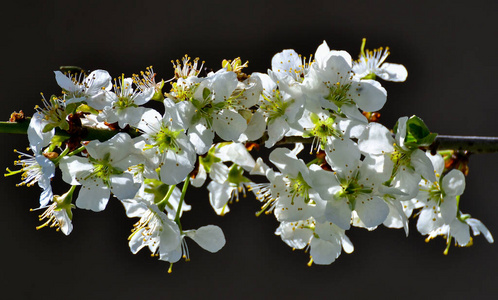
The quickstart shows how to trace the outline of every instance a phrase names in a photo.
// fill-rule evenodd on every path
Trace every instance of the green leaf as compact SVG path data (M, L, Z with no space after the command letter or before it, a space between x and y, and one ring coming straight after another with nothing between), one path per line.
M145 186L146 184L145 192L152 194L154 194L154 203L159 203L166 195L170 187L159 180L155 179L145 179Z
M410 148L417 148L423 146L427 146L431 145L434 141L437 135L436 133L431 133L427 126L425 124L422 119L414 115L414 116L410 117L406 124L406 128L407 132L405 140L405 145Z
M64 142L70 138L67 136L57 135L57 134L53 136L51 140L51 147L54 146L61 147L63 143Z
M211 167L214 163L222 161L221 160L221 159L215 156L215 147L211 148L205 156L199 156L199 163L202 164L207 173L209 173L211 169Z
M313 113L311 113L310 118L313 123L314 124L316 125L320 120L317 114Z
M76 109L80 112L86 112L94 114L99 114L99 112L93 108L89 106L86 104L82 104Z
M203 99L206 100L209 96L211 93L211 92L208 88L204 88L203 91L202 96L203 94Z
M45 126L42 131L44 133L48 132L55 128L56 127L52 124L49 124L45 125Z
M155 92L152 98L152 100L157 101L162 101L164 100L164 96L162 90L163 87L165 82L163 81L165 80L160 80L162 81L158 83L155 89Z

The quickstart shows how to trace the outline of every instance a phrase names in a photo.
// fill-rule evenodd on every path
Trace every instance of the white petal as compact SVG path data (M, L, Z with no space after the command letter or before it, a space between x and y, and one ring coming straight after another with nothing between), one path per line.
M198 228L200 229L189 231L185 231L186 236L190 237L192 239L200 246L204 249L210 252L214 253L219 251L226 243L225 238L223 232L220 227L213 225L208 225Z
M355 121L364 123L366 125L368 121L366 117L359 111L358 106L351 104L343 104L341 107L341 111L349 118L353 119Z
M384 105L386 101L387 97L387 93L385 89L381 86L379 82L372 80L361 80L361 81L353 83L349 91L352 96L352 98L355 102L363 111L372 112L380 110Z
M447 195L456 196L462 195L464 191L465 187L465 177L463 173L459 170L453 169L443 177L442 182L442 187L444 191Z
M408 236L409 230L408 224L408 220L403 210L403 209L402 205L400 201L394 200L388 204L389 210L389 214L386 218L386 219L383 223L383 225L389 228L404 228L406 235L407 236Z
M209 176L212 180L222 184L226 182L228 178L229 169L228 166L223 163L219 162L212 164Z
M137 128L143 131L148 134L154 134L158 130L161 128L162 120L163 119L159 112L153 109L146 109L143 113L143 114L139 123L137 124Z
M368 125L366 130L363 133L358 142L358 146L360 150L364 153L373 154L377 154L392 153L394 150L393 144L394 140L390 131L384 126L378 123L373 122Z
M193 169L195 162L187 151L187 149L183 148L183 152L177 153L173 150L168 150L163 157L163 164L160 170L161 181L169 185L177 184L185 180L185 179Z
M298 53L291 49L287 49L274 55L271 62L273 72L278 78L282 78L286 76L294 77L295 71L301 69L302 65L302 61Z
M416 169L414 170L424 178L432 182L435 182L436 180L434 169L432 164L430 160L425 154L425 152L419 149L417 149L412 153L411 160L411 165Z
M325 150L326 154L326 160L332 168L335 171L339 172L343 177L348 177L354 172L355 172L360 162L361 153L360 152L357 145L351 140L347 138L340 138L330 137L327 142Z
M227 182L227 184L221 184L215 181L211 181L208 186L207 188L210 193L209 192L209 197L210 203L214 210L215 209L222 209L227 203L230 198L233 191L233 187L231 189Z
M429 234L429 233L442 225L440 218L438 218L437 212L434 208L436 205L433 200L428 203L428 207L425 208L420 212L417 223L417 230L423 235Z
M79 90L79 86L75 85L73 81L61 72L59 71L54 71L57 84L63 89L69 92L75 92Z
M255 163L254 159L243 144L239 143L233 143L228 145L220 147L217 157L224 161L230 161L242 167L247 171L251 171L254 167Z
M440 205L440 210L442 217L445 222L445 224L449 224L456 218L457 212L457 204L456 197L451 195L446 195L442 201Z
M68 215L67 214L66 210L63 209L58 211L54 211L54 215L57 219L59 223L60 229L65 235L69 235L72 231L73 227L72 222Z
M109 200L110 195L110 191L108 187L104 185L103 181L97 178L95 183L93 180L86 181L82 183L82 186L79 192L78 197L75 202L77 207L83 209L88 209L97 212L104 210Z
M40 153L43 148L49 144L51 140L55 133L55 128L47 132L43 132L44 128L48 124L40 113L35 113L31 119L27 132L29 142L31 150L36 154Z
M144 242L144 240L142 234L144 230L145 229L140 229L134 233L129 242L129 246L132 253L135 254L142 249L142 248L147 245Z
M495 241L494 240L490 232L487 228L482 222L477 219L471 218L470 218L466 220L466 221L472 229L474 235L479 235L481 232L489 243L493 243Z
M140 183L134 183L133 179L133 175L128 173L122 173L124 174L110 176L111 187L111 191L114 195L114 196L120 200L125 199L129 199L134 198L140 187Z
M327 202L325 210L325 216L326 220L333 223L342 229L347 230L350 228L351 220L351 210L349 206L344 199L339 199L337 200L333 199Z
M167 218L165 214L161 214L160 217L162 224L162 230L160 234L160 245L159 249L160 255L168 252L173 251L179 247L181 242L181 236L179 228L177 224L173 221Z
M266 122L264 117L262 113L258 111L257 111L255 112L254 112L248 124L246 129L243 134L242 133L238 141L254 141L262 137L265 131L266 127Z
M121 202L124 206L127 217L130 218L140 217L146 212L149 210L147 206L144 201L138 201L134 199L123 199L125 200L121 200Z
M382 198L376 196L370 197L361 195L356 198L355 210L359 217L366 227L374 227L383 223L387 217L389 213L389 209L387 205Z
M411 169L401 165L392 182L393 187L397 188L407 195L402 196L402 200L407 200L411 199L416 196L419 190L419 183L421 179L420 175Z
M310 165L310 175L311 181L310 185L317 191L322 199L327 200L332 199L335 194L341 189L339 182L333 172L327 171L323 169L316 165Z
M301 226L302 222L294 223L286 222L282 222L275 232L275 235L280 235L282 240L288 245L293 248L300 249L305 248L308 244L312 236L312 230L308 229Z
M287 131L289 130L289 126L283 117L279 117L279 118L272 120L268 125L268 139L265 143L265 147L270 148L274 146L276 142L280 141L284 136Z
M344 251L349 254L353 252L354 251L354 247L351 241L350 240L346 235L342 235L341 237L341 241L342 245Z
M328 265L335 261L335 260L340 254L342 250L340 243L334 242L325 241L321 239L314 238L311 240L310 247L311 247L310 254L313 259L313 263L320 265Z
M435 154L437 155L433 155L428 151L427 150L426 155L430 160L434 168L435 173L438 174L442 175L445 167L445 163L443 157L438 153Z
M380 70L381 72L375 74L377 75L384 80L389 81L398 82L402 82L406 80L408 73L407 75L407 70L404 66L400 64L390 63L383 63Z
M205 154L209 150L212 145L214 137L214 132L212 129L208 129L205 125L201 124L197 124L189 129L188 134L189 139L191 143L195 148L196 153L199 155Z
M468 224L463 222L456 218L455 218L451 224L450 225L450 233L452 237L453 237L460 246L465 246L469 244L470 242L470 233L469 226Z
M193 177L190 181L191 184L195 187L201 187L204 183L207 178L207 174L206 171L202 165L199 165L198 173L196 175L194 179Z
M297 158L295 152L289 149L285 148L277 148L271 152L269 158L272 163L283 173L286 175L290 175L291 177L296 178L300 172L302 176L307 176L308 172L309 172L303 160Z
M62 179L67 183L73 185L79 185L81 184L79 180L90 174L94 167L93 164L89 163L87 158L75 156L69 157L66 156L60 161L59 166L62 172Z
M315 60L318 62L325 62L326 59L330 52L330 49L325 40L323 42L317 49L315 53Z

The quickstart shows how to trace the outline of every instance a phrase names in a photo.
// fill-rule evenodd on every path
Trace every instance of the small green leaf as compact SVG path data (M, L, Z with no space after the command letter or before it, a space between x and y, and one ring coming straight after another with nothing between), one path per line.
M313 123L314 124L316 125L320 120L317 114L313 113L311 113L310 118Z
M211 92L208 88L204 88L203 91L203 98L204 100L208 99L208 98L211 93Z
M410 117L406 124L407 132L405 140L405 145L410 148L417 148L423 146L427 146L431 145L434 141L437 135L436 133L431 133L427 126L425 124L422 119L414 115L414 116Z
M155 179L145 179L145 186L146 184L145 192L152 194L154 194L154 203L159 203L166 195L170 187L159 180Z
M70 138L67 136L57 135L57 134L53 136L51 140L51 147L52 145L54 146L61 147L63 142L64 142Z
M156 86L154 96L153 94L152 100L157 101L162 101L164 100L164 96L162 90L163 87L165 82L163 81L165 80L161 80Z
M55 128L56 127L52 124L49 124L45 125L45 126L42 131L44 133L48 132Z

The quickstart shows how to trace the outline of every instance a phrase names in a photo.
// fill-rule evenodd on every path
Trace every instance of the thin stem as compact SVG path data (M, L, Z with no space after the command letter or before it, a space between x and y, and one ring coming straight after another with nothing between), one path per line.
M448 150L467 151L473 153L494 153L498 152L498 137L474 136L439 135L438 135L432 145L426 148L428 150L438 151L439 150ZM87 141L96 139L103 142L113 137L118 131L90 128L85 126L86 134L81 139ZM0 133L27 134L27 129L29 125L29 121L24 121L22 122L0 122ZM298 143L303 143L308 144L312 143L313 138L306 138L295 136L286 137L275 144L278 145L286 145ZM71 137L68 133L60 129L56 128L56 135L67 137ZM140 135L140 133L134 130L128 130L128 134L133 137ZM264 144L264 140L259 140L260 144Z
M176 186L177 185L170 185L168 190L164 198L158 203L157 202L157 207L158 207L160 211L163 211L168 203L169 203L169 199L174 190Z
M474 136L439 135L438 135L431 146L426 147L426 150L432 150L436 151L443 150L448 150L467 151L473 153L494 153L498 152L498 137ZM312 142L311 138L306 138L295 136L286 137L275 144L278 145L283 145L299 143L307 144Z
M119 132L114 130L99 129L88 127L82 127L85 128L85 134L80 138L85 141L98 140L102 142L107 141ZM0 133L21 134L27 134L27 130L29 126L29 121L24 121L20 122L0 122ZM68 138L72 136L67 132L58 128L55 128L55 135ZM126 132L131 136L135 137L141 134L135 130L130 130Z
M181 233L182 231L183 233L180 221L180 216L182 207L186 193L189 184L190 178L190 176L187 176L186 180L184 182L183 189L182 187L182 192L176 213L175 220L175 221L178 225Z
M498 152L498 137L472 136L464 136L442 135L438 135L436 139L432 145L427 149L444 150L449 150L468 151L472 153L494 153Z
M27 131L29 124L28 120L23 122L0 122L0 133L25 134L27 134Z
M84 146L82 146L69 153L68 156L72 156L78 154L86 149L86 147Z

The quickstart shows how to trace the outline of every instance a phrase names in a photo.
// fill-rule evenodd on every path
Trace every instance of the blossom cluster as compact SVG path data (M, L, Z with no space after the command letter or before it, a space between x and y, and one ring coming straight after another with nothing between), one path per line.
M444 236L449 246L453 239L458 246L471 246L470 229L476 235L482 233L490 243L493 237L482 223L459 210L459 202L465 187L465 175L460 169L450 167L451 153L426 151L436 137L417 116L400 117L392 131L375 120L387 99L387 92L377 79L402 82L408 77L404 65L385 62L389 49L364 50L365 39L357 61L346 51L331 50L324 41L309 61L290 48L275 55L267 72L242 73L247 64L238 59L223 61L218 71L205 72L199 60L186 57L173 63L174 73L169 81L158 80L152 68L131 77L120 76L114 79L103 69L88 73L78 69L55 71L55 78L62 91L60 96L43 97L43 107L37 107L28 127L29 148L34 154L20 153L19 170L7 174L23 173L21 184L31 185L38 184L41 189L40 203L42 226L53 226L67 235L73 230L72 210L78 208L98 212L104 210L112 196L121 202L128 217L138 219L129 238L130 251L136 253L145 247L161 260L173 263L183 258L189 259L186 236L210 252L217 252L225 245L225 236L215 224L187 230L181 224L181 215L191 209L186 197L187 189L207 187L209 201L215 213L222 216L228 213L232 204L251 191L263 206L257 214L273 214L280 224L275 233L292 248L309 250L311 264L330 264L344 251L350 254L355 248L346 233L354 226L373 230L379 226L403 228L408 236L410 218L418 217L416 229L429 238ZM64 195L54 195L50 184L59 168L63 181L71 187ZM267 161L257 155L260 147L272 149Z

